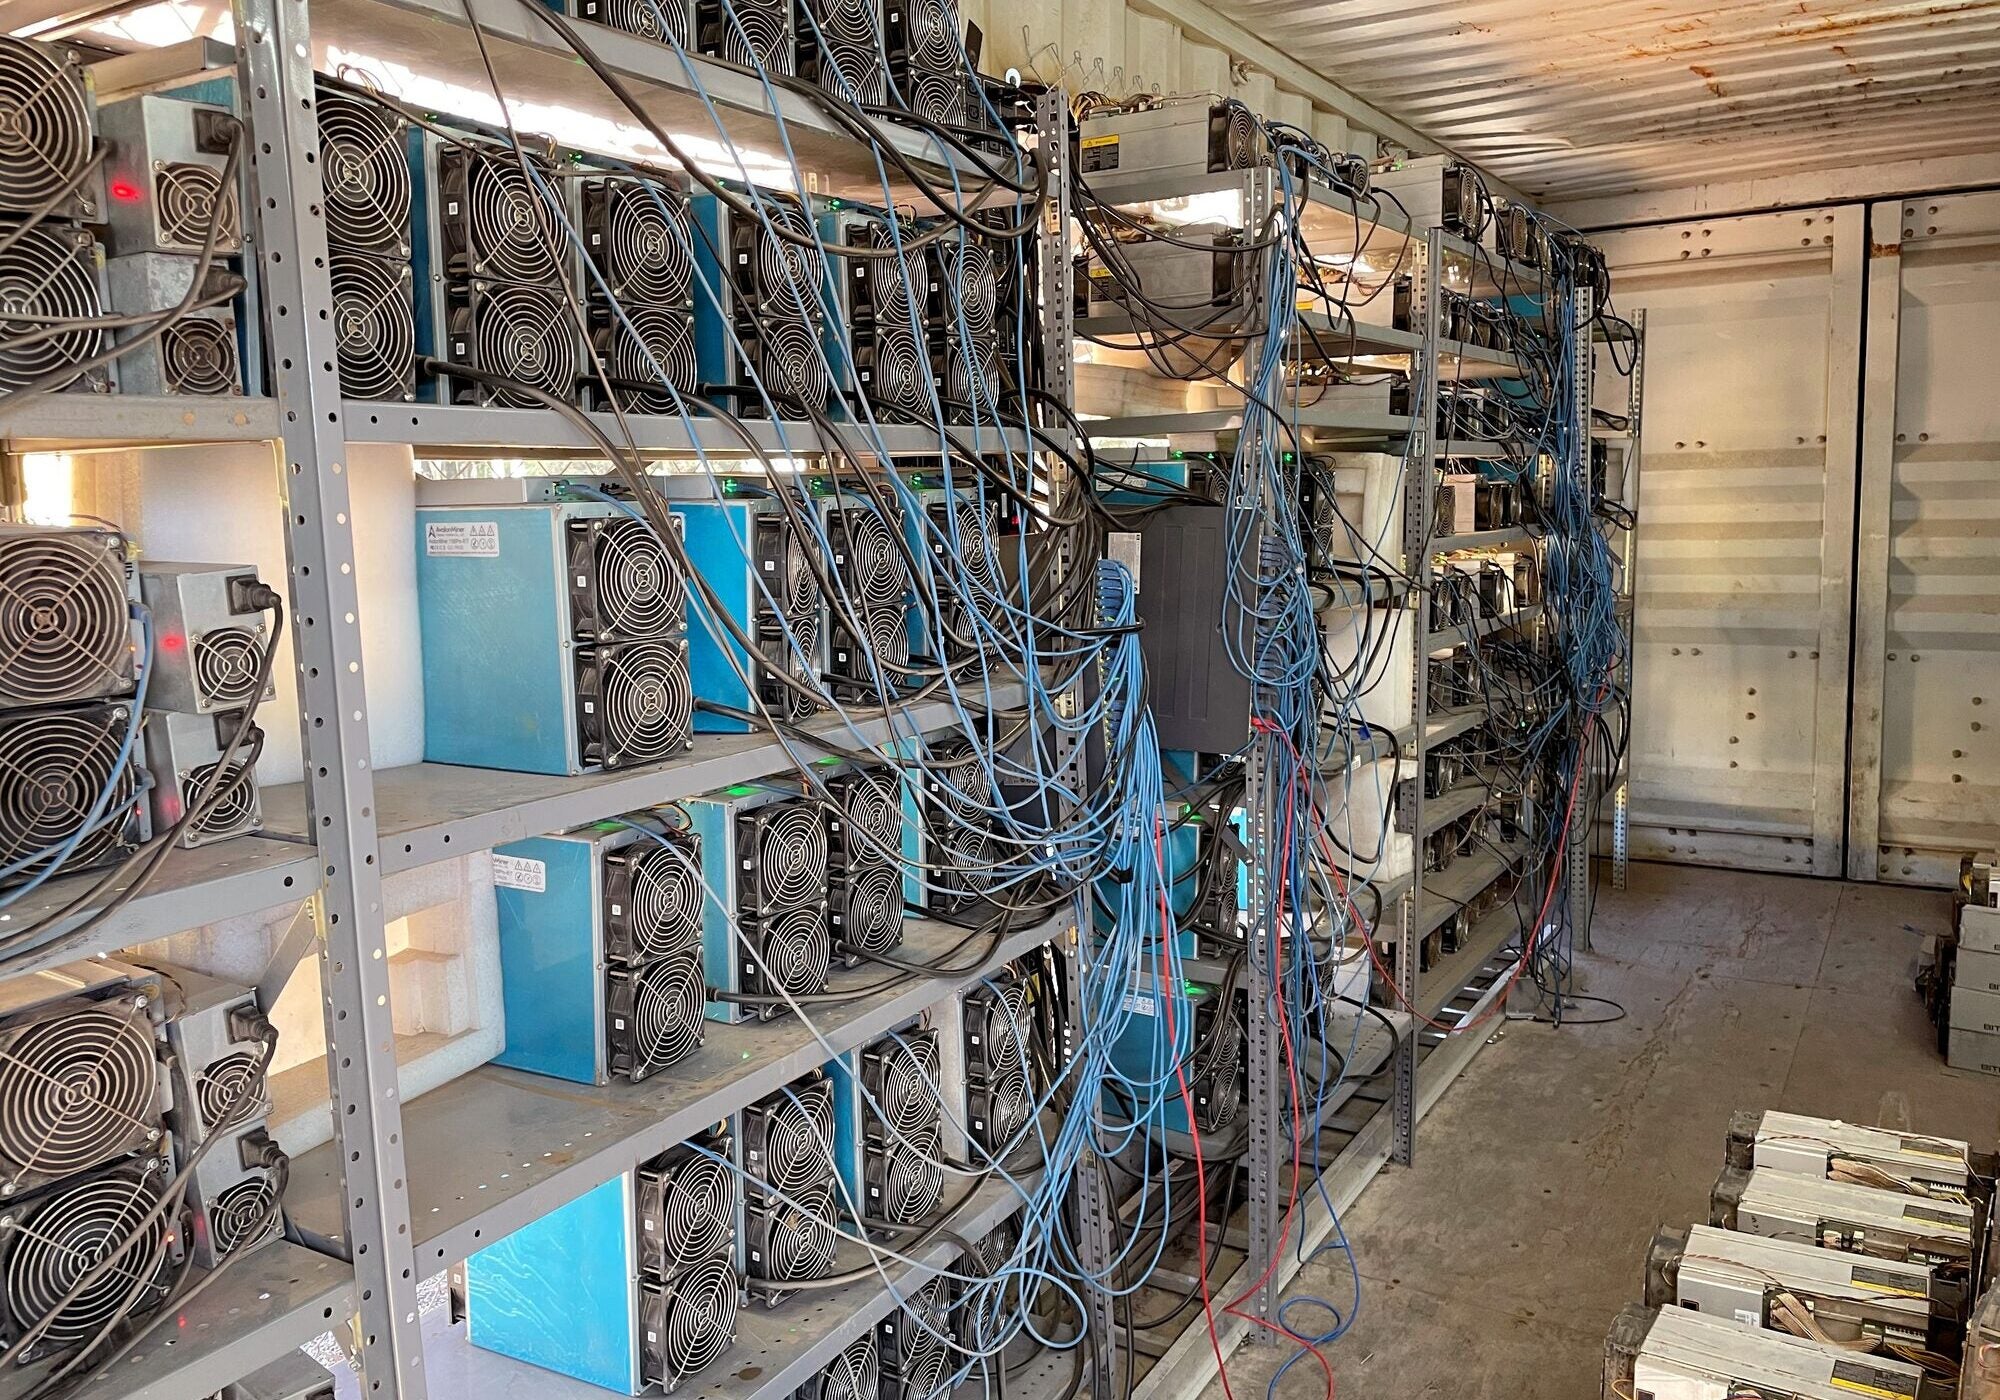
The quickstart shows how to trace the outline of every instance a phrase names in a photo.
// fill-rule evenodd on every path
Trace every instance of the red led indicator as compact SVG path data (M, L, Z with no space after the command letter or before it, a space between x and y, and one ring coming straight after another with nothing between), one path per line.
M186 639L182 634L167 633L160 635L159 644L162 649L171 652L180 652L186 647Z
M137 186L128 181L117 180L110 183L109 189L112 197L122 202L137 202L143 198L143 191Z

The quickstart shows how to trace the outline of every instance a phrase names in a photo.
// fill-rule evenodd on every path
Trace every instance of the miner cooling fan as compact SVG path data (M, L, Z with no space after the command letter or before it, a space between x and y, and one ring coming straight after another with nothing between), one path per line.
M827 896L829 845L818 803L778 793L689 803L695 824L716 859L709 863L710 884L722 897L721 905L711 904L706 936L709 971L721 992L775 1000L738 1003L726 1014L781 1015L787 1008L779 994L814 995L824 990L831 959Z
M126 537L116 531L98 528L50 528L0 524L0 707L94 699L129 692L134 680Z
M830 565L843 586L843 597L832 607L828 644L828 673L836 679L836 691L854 699L894 691L906 684L909 655L908 610L911 589L899 524L882 514L884 507L862 497L843 494L832 498L824 509L824 530L832 551Z
M794 71L795 47L790 0L734 0L733 4L718 0L696 0L696 33L700 52L745 67L755 67L772 74L789 75Z
M692 241L685 184L669 177L631 175L581 181L578 191L579 226L588 253L610 293L631 307L646 306L692 306Z
M343 396L353 399L408 402L415 398L416 328L410 236L415 209L411 168L406 152L409 124L401 114L373 100L320 79L318 111L334 326Z
M953 1339L949 1281L940 1277L905 1295L901 1306L887 1315L876 1330L883 1400L928 1400L941 1393L954 1367Z
M679 565L646 522L622 515L574 517L565 523L569 542L569 599L573 631L577 636L603 641L680 635L686 631L687 588Z
M932 627L926 599L919 598L910 610L911 649L948 664L959 664L986 653L992 644L979 628L978 618L996 613L1005 603L1006 588L1000 573L994 511L982 503L974 492L927 489L919 491L925 525L912 550L927 550L939 567L949 566L940 578L956 577L957 587L938 589L937 624Z
M436 217L447 276L547 286L561 282L565 247L555 210L545 207L541 190L556 188L554 171L544 159L508 148L435 141ZM536 180L521 172L524 159Z
M414 398L416 335L412 306L413 274L409 264L337 249L329 257L334 328L343 396L359 400L406 401Z
M585 763L608 770L659 761L684 751L690 743L693 697L689 688L685 639L645 639L597 646L578 653L576 672L579 718L579 751Z
M464 303L450 308L446 350L451 360L487 374L501 376L567 402L583 368L576 328L560 291L546 287L473 282ZM522 389L468 382L452 391L454 401L520 408L544 408L545 400Z
M25 1350L24 1359L63 1353L88 1343L122 1315L140 1319L157 1309L166 1296L172 1220L168 1211L155 1210L172 1170L166 1158L149 1156L110 1166L70 1180L8 1207L0 1216L0 1333L10 1342L44 1319L51 1319L39 1339ZM130 1236L136 1241L119 1266L98 1272L96 1267Z
M839 260L839 320L846 326L846 355L839 357L844 391L865 396L878 410L889 409L911 417L930 418L933 396L926 314L933 301L930 257L923 250L898 256L852 256ZM881 216L837 209L821 216L822 238L831 245L892 251L917 234L916 228L894 230Z
M674 1393L689 1377L718 1361L735 1339L743 1284L734 1262L738 1215L735 1142L725 1123L656 1157L471 1256L465 1268L467 1333L474 1344L626 1394Z
M806 0L800 12L797 74L836 96L856 105L882 105L887 99L887 73L879 54L881 39L879 0Z
M11 880L25 879L55 861L67 872L114 861L133 850L151 835L140 775L125 745L126 731L139 720L128 703L101 703L70 707L0 713L0 862L12 870Z
M494 852L505 870L533 871L535 878L500 887L496 894L507 1039L496 1063L584 1083L603 1083L614 1077L637 1081L685 1059L701 1046L705 1027L699 839L637 812L626 823L507 844Z
M1025 980L1011 971L970 988L963 996L963 1046L967 1100L965 1122L968 1133L988 1155L1001 1152L1025 1126L1033 1105L1030 1067L1036 1032Z
M834 1086L826 1076L816 1073L748 1107L741 1116L746 1188L746 1238L744 1255L754 1290L773 1303L785 1296L781 1285L821 1278L832 1272L836 1251L835 1219Z
M595 333L594 344L610 382L598 384L599 407L608 410L614 403L630 411L661 414L676 412L696 396L700 382L691 314L645 305L616 315Z
M875 1338L871 1332L851 1342L813 1378L793 1393L792 1400L878 1400L880 1370Z
M894 769L879 765L839 774L825 780L831 803L828 813L830 923L836 951L846 954L850 966L860 961L863 955L887 953L901 942L904 874L901 859L903 840L902 780Z
M661 43L670 43L678 50L689 50L694 40L694 19L691 0L569 0L570 11L577 16Z
M57 390L80 386L91 391L104 391L109 382L101 370L86 371L82 365L107 347L107 335L100 325L104 302L97 269L98 247L88 231L47 222L23 231L0 220L0 239L19 234L0 254L0 391L14 391L44 380ZM27 336L59 326L69 328L24 344Z
M0 138L0 212L27 213L53 203L46 217L58 220L95 217L100 207L98 192L85 174L93 149L93 121L89 90L81 54L66 47L0 36Z
M934 1214L943 1198L942 1162L943 1106L938 1082L942 1068L939 1032L912 1025L878 1039L858 1052L853 1062L842 1060L835 1063L836 1099L840 1117L840 1166L858 1215L869 1228L916 1224Z

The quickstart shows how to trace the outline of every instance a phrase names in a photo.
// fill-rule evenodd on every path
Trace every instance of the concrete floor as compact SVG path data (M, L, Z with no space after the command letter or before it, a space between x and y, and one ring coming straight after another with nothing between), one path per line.
M1364 1400L1592 1400L1599 1395L1603 1333L1619 1308L1640 1296L1643 1252L1658 1225L1706 1219L1727 1121L1736 1108L1767 1107L1927 1131L1992 1144L2000 1117L2000 1079L1946 1069L1910 986L1920 936L1949 919L1947 895L1806 879L1638 865L1624 894L1603 889L1594 928L1595 954L1578 957L1579 989L1622 1002L1630 1014L1617 1024L1559 1029L1513 1022L1481 1053L1421 1127L1414 1168L1390 1168L1367 1189L1346 1220L1362 1276L1362 1306L1353 1329L1326 1349L1341 1396ZM1238 1351L1227 1371L1236 1400L1263 1400L1268 1379L1290 1349L1253 1343ZM1330 1255L1306 1269L1289 1292L1349 1304L1354 1282L1343 1259ZM1288 1372L1276 1394L1294 1400L1325 1395L1324 1373L1308 1358ZM1292 1321L1308 1326L1319 1314L1302 1310Z

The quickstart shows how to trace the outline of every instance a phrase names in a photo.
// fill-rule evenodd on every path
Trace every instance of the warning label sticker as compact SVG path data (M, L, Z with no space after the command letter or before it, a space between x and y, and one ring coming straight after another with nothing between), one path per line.
M497 521L458 521L454 522L426 522L425 527L425 551L430 556L498 557L500 551Z
M545 893L547 886L547 869L545 861L496 853L491 857L495 887Z

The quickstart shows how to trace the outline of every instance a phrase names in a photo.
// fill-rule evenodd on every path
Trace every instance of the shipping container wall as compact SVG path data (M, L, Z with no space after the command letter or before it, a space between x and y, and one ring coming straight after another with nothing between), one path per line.
M1853 507L1865 228L1859 208L1794 212L1612 233L1603 240L1614 271L1614 310L1646 316L1630 776L1630 849L1633 856L1803 873L1840 874L1843 848Z
M1855 626L1854 729L1848 860L1849 876L1938 885L1954 881L1961 852L1993 849L2000 824L2000 510L2000 400L1993 391L1995 326L2000 324L2000 193L1876 204L1872 207Z

